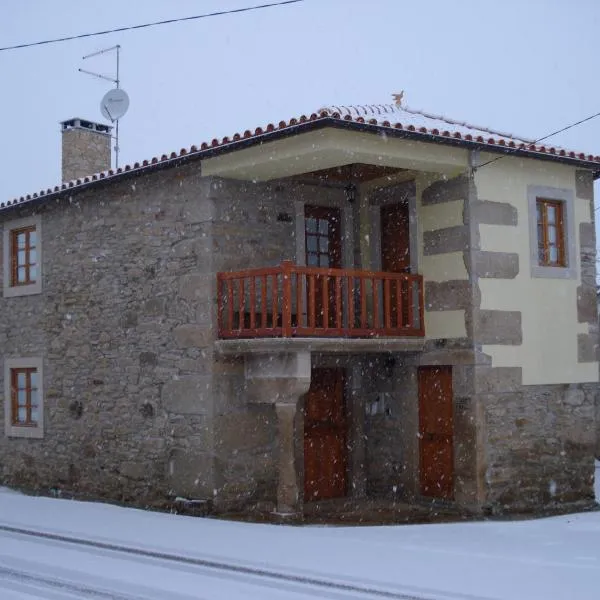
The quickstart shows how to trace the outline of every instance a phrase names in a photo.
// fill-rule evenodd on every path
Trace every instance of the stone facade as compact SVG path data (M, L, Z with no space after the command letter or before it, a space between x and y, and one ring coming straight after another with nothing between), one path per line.
M293 187L252 184L201 177L196 164L82 193L41 210L44 241L42 294L1 300L0 341L3 357L43 356L45 387L45 437L38 441L0 437L0 474L4 483L34 489L63 488L73 492L137 503L162 503L177 495L206 500L217 509L235 509L273 499L277 477L275 466L277 433L274 407L247 403L243 360L216 356L212 347L216 336L216 272L258 266L272 266L295 257L295 224L293 218L298 191ZM16 211L2 214L2 226L28 213Z
M60 489L139 504L164 504L178 495L201 500L220 510L292 508L302 503L302 401L304 379L282 400L281 393L293 378L283 371L257 391L248 359L217 353L217 272L278 265L284 260L299 261L298 205L320 193L293 182L252 183L201 176L199 163L193 163L94 187L40 208L44 245L42 294L0 299L0 344L3 358L41 357L44 364L45 436L38 440L0 437L0 482L35 489ZM444 313L460 319L460 335L428 336L423 352L312 353L313 366L341 365L347 374L345 396L348 412L348 472L351 496L419 501L418 366L447 364L453 367L455 503L482 512L541 509L558 504L577 506L591 500L596 384L523 386L520 368L493 367L482 346L489 344L511 347L522 344L522 314L517 310L492 310L481 307L480 279L512 280L522 271L518 253L482 251L478 228L481 223L513 228L520 217L511 205L479 199L472 177L462 176L419 183L418 211L446 210L450 225L435 224L421 233L419 254L439 275L448 258L459 260L464 277L433 277L425 283L425 309L443 319ZM365 248L363 212L355 205L344 253L368 269L373 249ZM579 339L579 361L597 360L597 324L591 322L586 288L580 298L580 320L590 327ZM581 227L581 263L589 279L595 275L592 230ZM29 214L28 210L16 208L0 213L0 227ZM588 194L585 177L579 176L577 185ZM283 453L294 454L294 462L282 460Z

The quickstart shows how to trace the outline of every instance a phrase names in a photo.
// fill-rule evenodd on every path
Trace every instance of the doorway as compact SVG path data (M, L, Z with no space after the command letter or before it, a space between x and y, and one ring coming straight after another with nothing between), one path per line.
M409 206L407 202L381 206L381 265L383 271L395 273L410 273L411 267L410 244L410 229Z
M347 414L344 396L344 370L340 368L313 368L311 376L311 385L304 402L304 497L306 502L335 498L344 497L347 491Z
M381 206L380 212L381 222L381 270L390 273L410 273L411 269L410 240L410 227L409 206L407 202ZM390 298L391 320L392 326L399 328L412 325L409 321L409 304L412 300L408 282L399 281L390 287Z
M428 366L419 368L418 373L419 395L419 447L420 469L420 493L425 496L449 500L454 497L453 409L452 372L451 366Z
M305 206L305 230L306 266L311 267L338 269L342 267L341 209L318 206ZM314 279L315 319L315 326L319 328L335 327L336 315L341 308L335 305L336 300L334 278L320 274Z

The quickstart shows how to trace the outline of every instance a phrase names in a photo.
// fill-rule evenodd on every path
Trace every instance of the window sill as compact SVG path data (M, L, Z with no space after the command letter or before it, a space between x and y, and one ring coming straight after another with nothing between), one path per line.
M4 298L41 294L42 290L41 282L37 282L32 284L19 286L4 286Z
M38 426L33 426L27 425L23 426L11 425L7 425L5 428L5 433L7 437L15 438L38 439L42 439L44 436L44 432L42 427Z
M563 280L576 279L577 275L576 269L573 267L565 267L543 266L536 264L531 266L531 277L534 278L563 279Z

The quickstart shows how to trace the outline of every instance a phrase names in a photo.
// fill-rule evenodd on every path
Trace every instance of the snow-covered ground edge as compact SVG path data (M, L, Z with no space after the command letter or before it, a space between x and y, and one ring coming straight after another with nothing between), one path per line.
M500 599L555 600L573 597L579 600L599 598L600 585L600 511L532 520L365 527L301 527L242 523L164 514L97 503L26 496L0 487L0 521L5 524L156 551L254 566L336 580L376 585L380 587L435 591ZM596 494L600 498L600 477L596 478Z

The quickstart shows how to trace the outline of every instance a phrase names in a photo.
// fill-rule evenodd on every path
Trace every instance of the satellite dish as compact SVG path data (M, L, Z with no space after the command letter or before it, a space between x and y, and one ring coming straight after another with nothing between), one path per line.
M113 122L121 118L127 112L129 105L129 98L126 92L118 87L107 92L104 96L101 101L100 107L102 115L107 119Z

